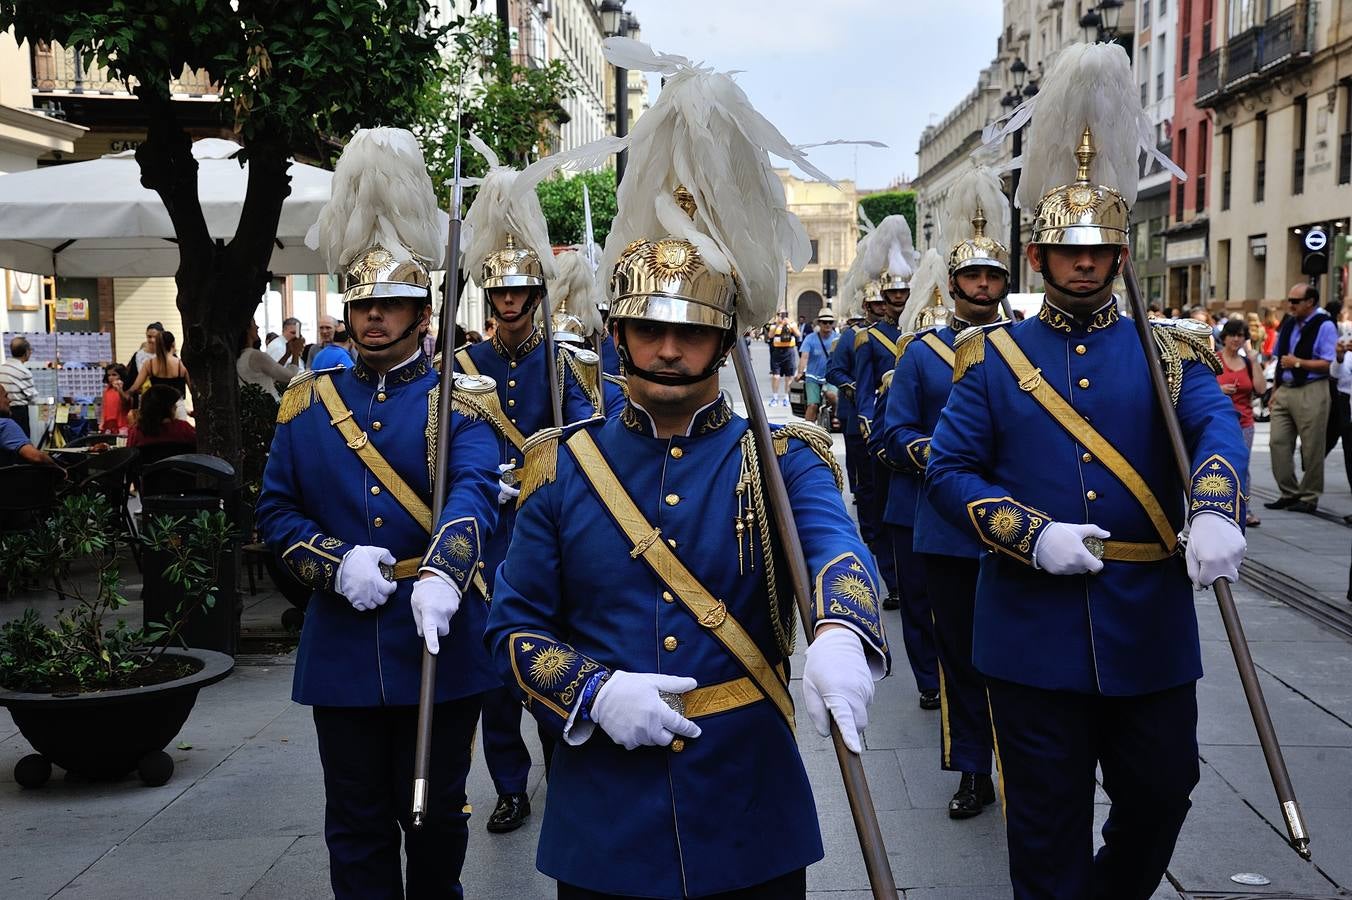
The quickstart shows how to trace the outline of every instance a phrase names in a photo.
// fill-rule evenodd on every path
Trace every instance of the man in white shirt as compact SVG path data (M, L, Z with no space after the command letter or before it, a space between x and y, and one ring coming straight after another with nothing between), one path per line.
M31 355L31 345L23 336L17 336L11 339L9 346L9 358L0 364L0 386L8 395L14 420L27 435L29 431L28 406L36 402L36 393L33 377L27 366L27 362Z
M283 321L282 333L270 341L265 349L268 355L283 366L295 365L300 370L304 370L304 340L300 333L301 323L298 318L290 317Z

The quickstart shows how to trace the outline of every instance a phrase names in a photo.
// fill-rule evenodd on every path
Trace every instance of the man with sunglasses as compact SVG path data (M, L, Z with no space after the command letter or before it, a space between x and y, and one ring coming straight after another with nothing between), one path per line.
M1331 399L1328 380L1338 341L1337 327L1330 316L1318 306L1319 291L1310 283L1298 282L1288 291L1289 314L1281 326L1274 350L1277 364L1271 401L1270 451L1273 474L1280 492L1279 499L1264 504L1269 509L1314 513L1323 490L1326 435ZM1299 438L1303 474L1297 481L1293 459Z

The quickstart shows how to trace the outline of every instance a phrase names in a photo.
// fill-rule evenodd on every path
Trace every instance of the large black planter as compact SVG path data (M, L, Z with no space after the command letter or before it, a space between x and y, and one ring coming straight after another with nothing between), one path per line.
M81 777L100 780L120 779L136 769L147 784L164 784L174 771L171 757L161 751L181 729L196 701L199 690L228 676L235 663L229 655L205 649L167 650L166 657L193 660L201 664L199 670L185 677L155 685L66 696L0 690L0 706L8 708L19 730L38 753L23 758L15 768L15 781L26 787L36 787L47 781L53 764Z

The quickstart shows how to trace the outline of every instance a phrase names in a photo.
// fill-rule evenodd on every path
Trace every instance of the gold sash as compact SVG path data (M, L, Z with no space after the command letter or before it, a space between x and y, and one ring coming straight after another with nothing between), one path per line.
M1155 496L1130 463L1043 378L1039 369L1035 368L1005 329L993 329L985 336L1017 377L1020 388L1031 395L1071 437L1093 454L1132 495L1149 517L1168 555L1172 554L1177 545L1177 534Z
M676 556L660 537L660 530L650 524L625 490L586 430L578 430L566 443L601 502L634 546L630 553L632 558L642 558L696 619L737 658L761 692L773 702L793 729L794 723L793 705L785 685L749 634L727 611L725 603L714 598Z
M703 717L750 705L763 700L764 696L749 676L707 686L701 686L682 695L685 718L692 719Z
M871 336L875 338L887 348L895 358L899 356L901 351L897 344L876 328L870 328L868 332Z
M935 333L931 332L926 334L922 337L922 342L928 346L952 369L955 363L955 356L953 350L948 347Z
M488 407L491 414L491 422L518 451L522 451L526 442L526 437L508 418L503 411L495 388L492 392L488 392L483 395L483 404ZM467 351L462 349L455 354L455 358L464 373L476 377L480 376L479 371L471 359Z

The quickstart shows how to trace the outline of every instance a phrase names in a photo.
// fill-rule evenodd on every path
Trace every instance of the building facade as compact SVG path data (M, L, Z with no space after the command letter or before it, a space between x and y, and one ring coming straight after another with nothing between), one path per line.
M859 236L857 213L859 196L852 180L838 181L839 186L797 178L787 169L775 169L784 189L789 211L797 215L807 231L813 250L809 264L799 272L789 272L786 295L782 304L794 320L801 317L811 321L824 306L830 306L841 322L848 311L849 298L840 298L835 292L840 280L853 261Z
M1140 92L1140 101L1153 126L1155 143L1167 156L1188 146L1189 128L1178 129L1176 120L1176 56L1179 7L1186 0L1140 0L1136 9L1136 32L1133 69ZM1136 201L1131 211L1132 254L1143 295L1148 303L1164 308L1169 287L1166 261L1168 244L1163 236L1171 223L1180 222L1179 216L1171 217L1170 201L1173 179L1169 172L1148 159L1144 162ZM1183 271L1186 285L1187 262L1202 263L1204 259L1187 259ZM1195 278L1191 285L1195 291L1199 285Z

